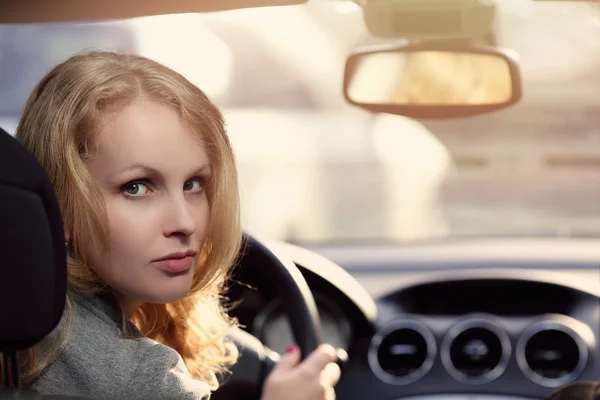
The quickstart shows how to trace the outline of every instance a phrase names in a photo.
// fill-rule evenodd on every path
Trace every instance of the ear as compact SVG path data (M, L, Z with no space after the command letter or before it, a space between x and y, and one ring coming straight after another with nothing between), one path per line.
M65 233L65 247L66 247L68 251L70 246L71 240L71 236L69 232L68 232L65 227L64 231Z

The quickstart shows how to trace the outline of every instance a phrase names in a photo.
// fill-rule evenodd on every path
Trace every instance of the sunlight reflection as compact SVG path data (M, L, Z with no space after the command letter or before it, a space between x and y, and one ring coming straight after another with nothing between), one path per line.
M225 114L230 138L236 154L240 181L240 193L242 201L242 216L244 225L266 237L281 238L293 235L293 230L300 230L306 235L313 237L323 232L322 221L323 205L318 196L317 179L316 147L311 130L304 125L301 119L288 116L270 110L252 109L226 109Z
M386 178L385 186L389 204L387 227L389 237L400 240L420 238L445 234L448 228L443 220L441 210L438 205L441 186L450 172L452 164L449 152L426 128L416 121L400 116L379 114L373 126L375 151L384 163Z
M233 65L232 54L227 45L212 32L204 26L202 16L197 14L179 14L142 18L132 21L138 33L138 51L145 56L153 59L166 65L182 74L213 98L221 97L227 93L231 80Z

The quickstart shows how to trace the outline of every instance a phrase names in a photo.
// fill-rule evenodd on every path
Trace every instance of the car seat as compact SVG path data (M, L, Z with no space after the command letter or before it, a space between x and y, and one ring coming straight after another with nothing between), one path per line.
M34 156L16 139L0 128L0 352L2 356L0 367L4 387L0 387L0 399L59 399L63 396L44 396L20 389L18 352L37 344L58 325L64 309L66 296L66 254L64 234L60 210L50 181Z

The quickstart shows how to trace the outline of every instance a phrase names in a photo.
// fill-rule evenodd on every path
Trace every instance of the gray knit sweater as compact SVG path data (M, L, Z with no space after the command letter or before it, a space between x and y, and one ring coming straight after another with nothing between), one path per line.
M54 362L47 366L30 387L39 393L50 395L79 396L95 399L161 399L206 400L210 398L210 387L204 382L194 380L189 374L179 354L171 348L157 343L145 337L131 324L130 328L134 333L132 338L124 338L121 334L121 312L108 301L96 295L77 295L76 300L76 323L66 346ZM52 340L52 333L48 339Z

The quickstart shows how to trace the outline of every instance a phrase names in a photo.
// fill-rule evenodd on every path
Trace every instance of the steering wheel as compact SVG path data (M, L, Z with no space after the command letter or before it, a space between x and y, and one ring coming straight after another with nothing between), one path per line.
M299 347L303 359L315 350L321 342L321 324L315 300L303 276L292 260L248 234L246 232L243 237L242 255L239 268L256 268L262 280L276 289L276 293L281 301L291 326L291 330L296 343ZM210 397L217 400L236 399L256 399L260 398L265 380L277 361L277 355L269 350L256 338L250 334L240 329L236 329L229 336L236 344L240 351L240 359L231 369L231 374L226 376L220 388Z

